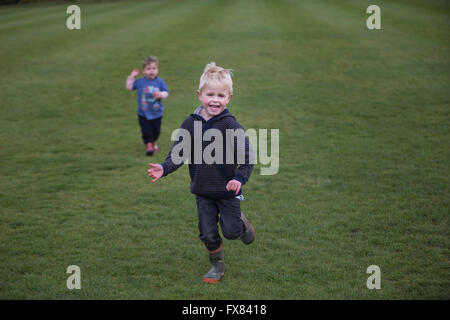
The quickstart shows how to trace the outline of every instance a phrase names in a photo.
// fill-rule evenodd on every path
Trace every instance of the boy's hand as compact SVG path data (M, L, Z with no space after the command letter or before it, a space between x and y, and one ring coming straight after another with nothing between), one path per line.
M140 74L140 70L138 69L134 69L131 73L130 75L134 77L138 76Z
M233 179L228 182L226 188L227 191L235 191L236 196L239 192L241 188L241 182L240 182L237 180Z
M162 98L161 97L161 93L159 91L155 91L154 93L153 91L153 98L158 99Z
M150 164L148 165L152 168L148 170L149 176L149 177L153 177L152 182L154 182L161 178L163 174L163 167L159 164L148 163Z

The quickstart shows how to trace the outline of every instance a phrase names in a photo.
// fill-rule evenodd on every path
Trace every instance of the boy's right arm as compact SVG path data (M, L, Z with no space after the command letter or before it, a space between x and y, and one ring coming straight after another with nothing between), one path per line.
M189 128L192 126L191 120L188 117L182 124L178 130L175 139L171 148L164 162L160 164L149 164L152 168L148 170L150 176L155 178L151 181L154 182L162 177L167 175L175 171L184 164L185 160L190 157L192 141L186 141L191 140L191 136Z
M152 182L154 182L156 181L163 176L163 167L161 166L163 165L150 163L149 166L152 168L148 170L149 176L149 177L153 177Z
M138 69L134 69L131 73L127 78L126 85L126 89L129 90L133 90L133 85L135 81L135 78L139 75L140 71Z

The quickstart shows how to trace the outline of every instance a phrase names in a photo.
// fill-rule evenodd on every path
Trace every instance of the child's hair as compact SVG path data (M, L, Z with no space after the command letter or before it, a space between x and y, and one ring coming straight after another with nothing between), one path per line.
M228 89L230 93L233 93L233 83L231 78L232 74L232 69L225 69L216 65L215 62L210 62L212 63L207 64L201 77L200 78L199 91L202 91L203 87L207 84L214 86L215 85L224 85Z
M158 65L158 58L154 56L149 56L143 60L142 63L142 67L144 68L148 65L154 62Z

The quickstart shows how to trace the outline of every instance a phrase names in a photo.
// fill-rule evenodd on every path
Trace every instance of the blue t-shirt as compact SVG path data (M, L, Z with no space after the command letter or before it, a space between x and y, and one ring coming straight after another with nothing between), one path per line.
M168 92L167 86L163 80L159 77L155 77L155 79L150 79L143 77L136 80L133 85L132 90L137 90L137 104L138 102L137 111L138 115L144 117L149 120L156 119L162 117L164 109L164 106L161 99L157 99L153 98L153 92L158 91L164 91Z

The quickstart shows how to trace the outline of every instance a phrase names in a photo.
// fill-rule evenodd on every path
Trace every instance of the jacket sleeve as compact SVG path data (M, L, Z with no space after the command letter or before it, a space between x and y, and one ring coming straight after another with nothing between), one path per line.
M172 134L172 139L174 142L165 160L161 165L163 168L163 177L175 171L185 163L186 159L190 158L191 148L192 143L191 138L191 133L189 129L191 120L189 118L184 121L180 127L176 132Z
M243 152L245 153L245 159L244 163L238 163L239 155L235 160L237 161L238 165L237 171L234 179L239 181L243 186L249 179L251 174L254 167L254 162L255 156L254 151L250 143L248 136L245 136L245 150L238 150L239 144L235 142L235 155L238 155ZM235 129L244 130L242 126L236 121Z

